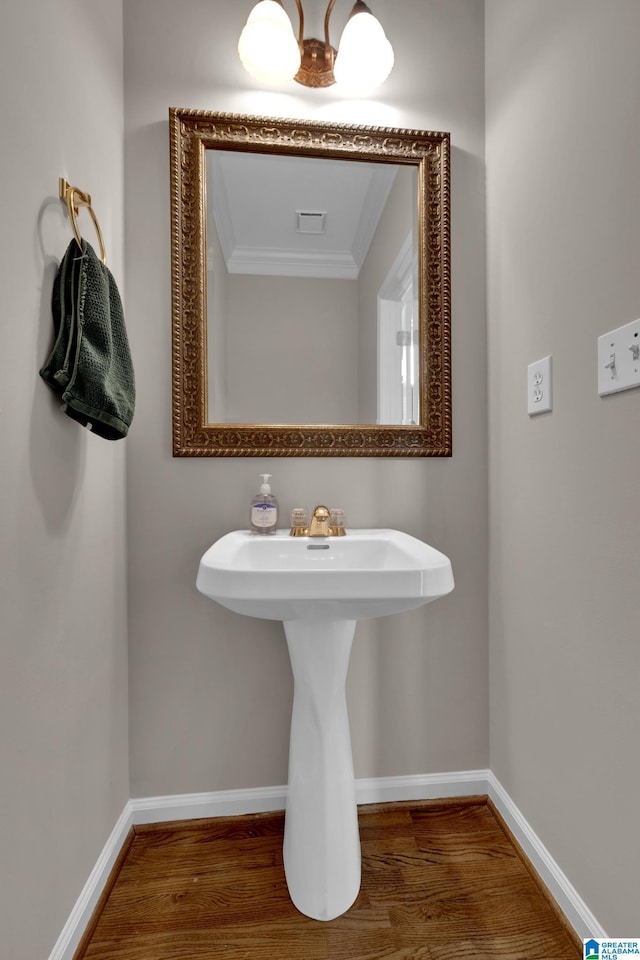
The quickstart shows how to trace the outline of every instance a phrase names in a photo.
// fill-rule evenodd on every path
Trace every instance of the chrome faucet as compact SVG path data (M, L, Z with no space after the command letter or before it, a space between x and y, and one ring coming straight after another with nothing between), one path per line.
M329 522L330 512L326 506L319 505L314 508L308 532L309 537L330 536Z

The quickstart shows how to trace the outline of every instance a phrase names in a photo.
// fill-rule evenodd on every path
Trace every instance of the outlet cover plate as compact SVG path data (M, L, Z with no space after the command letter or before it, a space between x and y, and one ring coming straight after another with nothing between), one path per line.
M527 411L530 416L552 411L552 357L548 356L529 365L527 372Z

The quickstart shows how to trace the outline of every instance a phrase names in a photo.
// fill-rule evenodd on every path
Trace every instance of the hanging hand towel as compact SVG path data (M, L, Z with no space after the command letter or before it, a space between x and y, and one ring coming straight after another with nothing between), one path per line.
M58 270L53 286L52 301L55 341L51 354L39 374L62 398L66 414L106 439L115 440L126 436L133 417L135 402L135 382L120 296L113 276L86 241L82 239L82 251L74 238L69 245Z

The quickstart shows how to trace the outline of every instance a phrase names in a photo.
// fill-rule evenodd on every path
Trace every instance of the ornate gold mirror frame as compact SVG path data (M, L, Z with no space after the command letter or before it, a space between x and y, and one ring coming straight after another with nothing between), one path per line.
M288 456L414 457L451 455L452 437L451 410L450 337L449 134L236 115L174 108L170 112L173 374L173 455L192 457ZM207 362L206 151L211 149L335 158L414 165L418 171L420 425L308 425L224 423L207 423Z

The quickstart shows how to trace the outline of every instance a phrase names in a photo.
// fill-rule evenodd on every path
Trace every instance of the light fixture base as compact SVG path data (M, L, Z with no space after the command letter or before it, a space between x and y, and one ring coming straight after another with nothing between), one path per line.
M331 46L322 41L313 38L303 40L300 68L294 78L297 82L308 87L317 88L332 86L335 82L333 67L337 51Z

